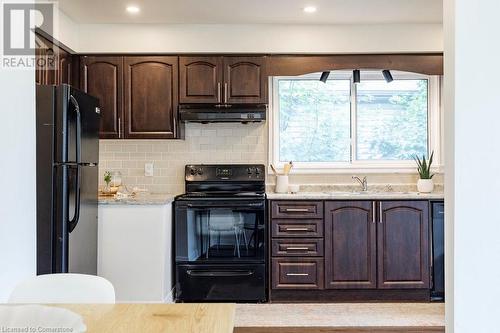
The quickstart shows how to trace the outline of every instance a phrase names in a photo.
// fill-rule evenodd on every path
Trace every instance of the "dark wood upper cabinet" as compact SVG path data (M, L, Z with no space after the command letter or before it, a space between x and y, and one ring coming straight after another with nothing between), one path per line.
M199 57L179 57L179 99L180 103L222 103L222 90L223 78L222 57L214 57L203 56Z
M376 228L374 206L374 201L330 201L325 203L325 289L348 289L377 288L376 277Z
M36 45L35 54L37 67L35 71L35 81L37 84L48 85L53 85L58 84L58 75L59 57L58 52L60 49L47 39L35 33L35 47Z
M38 84L45 84L46 79L45 76L46 75L45 71L39 64L42 60L43 62L46 55L46 47L44 41L42 37L38 35L35 35L35 58L37 65L35 69L35 83Z
M224 103L244 104L247 103L252 104L267 103L267 78L265 65L266 65L265 57L224 57Z
M430 285L429 272L429 214L428 201L382 201L378 218L378 287L389 289L428 289Z
M180 103L223 104L252 104L267 103L267 90L266 57L260 56L249 57L233 56L187 56L179 58L179 63Z
M36 84L49 85L69 84L76 87L79 87L78 76L79 69L77 65L78 61L78 56L74 55L63 45L54 40L50 40L46 38L38 33L35 33L35 53L37 66L35 70L35 80Z
M73 63L74 57L69 53L61 49L60 48L59 52L58 70L57 68L58 74L58 84L65 84L74 85L75 81L73 69Z
M176 130L178 99L178 57L172 56L139 56L137 57L124 57L124 64L125 72L124 76L125 88L124 108L125 116L125 138L175 138Z
M123 57L99 56L85 56L81 58L80 88L87 93L99 99L101 113L100 138L119 138L123 137L123 130L122 126L123 116L122 102L123 90Z

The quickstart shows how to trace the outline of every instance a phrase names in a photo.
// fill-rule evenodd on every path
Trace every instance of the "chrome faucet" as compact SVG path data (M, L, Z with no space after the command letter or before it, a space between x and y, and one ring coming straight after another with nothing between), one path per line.
M366 176L361 179L357 176L352 176L352 179L357 181L362 187L362 191L364 191L364 192L368 190L367 179L367 177Z

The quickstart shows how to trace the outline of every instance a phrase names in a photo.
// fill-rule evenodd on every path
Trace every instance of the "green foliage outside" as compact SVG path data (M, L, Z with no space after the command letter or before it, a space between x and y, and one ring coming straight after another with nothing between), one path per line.
M350 109L350 80L330 80L325 84L316 80L279 80L280 126L280 161L326 162L350 161L351 114ZM357 160L411 160L413 156L427 154L427 80L405 80L406 82L383 83L376 81L358 84L357 105Z

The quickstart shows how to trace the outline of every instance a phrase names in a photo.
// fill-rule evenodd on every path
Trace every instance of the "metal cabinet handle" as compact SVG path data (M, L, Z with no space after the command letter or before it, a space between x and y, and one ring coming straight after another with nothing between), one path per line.
M289 231L308 231L311 229L307 228L287 228L284 230Z
M372 203L372 223L376 223L376 203L374 200Z
M284 211L287 212L308 212L311 211L307 208L285 208Z
M122 137L121 132L121 119L119 116L118 121L118 133L120 139Z
M217 84L217 102L220 103L221 101L221 84L219 81Z
M379 223L383 223L383 217L382 206L382 202L379 202Z
M288 247L287 246L286 251L291 250L302 250L306 251L310 249L307 247Z
M227 82L225 82L224 85L224 103L227 103L227 101L228 87Z
M309 276L309 274L307 273L288 273L285 275L290 276Z

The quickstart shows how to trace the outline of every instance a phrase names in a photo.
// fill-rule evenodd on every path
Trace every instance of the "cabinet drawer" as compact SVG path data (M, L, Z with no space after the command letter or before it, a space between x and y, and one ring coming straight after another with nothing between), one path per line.
M323 218L323 202L303 201L272 201L272 218Z
M287 220L271 220L272 237L323 237L323 220L296 220L291 219Z
M291 257L304 256L319 257L323 256L324 251L323 248L323 239L272 239L272 256L287 256Z
M272 288L277 289L323 289L323 260L319 258L272 258Z

